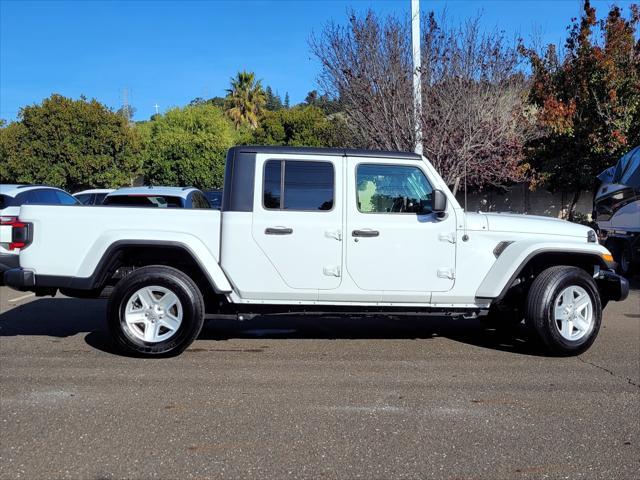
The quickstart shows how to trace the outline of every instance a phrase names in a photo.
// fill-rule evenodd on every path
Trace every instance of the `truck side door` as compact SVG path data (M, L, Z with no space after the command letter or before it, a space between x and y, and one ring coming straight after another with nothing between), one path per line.
M383 301L406 301L410 297L419 299L421 294L428 298L428 293L448 291L453 287L455 274L455 234L456 230L455 215L451 213L441 219L429 210L433 189L421 162L349 157L347 169L347 194L345 239L346 243L346 270L359 289L366 291L383 291Z
M341 284L342 266L342 178L344 157L292 155L283 154L272 157L260 154L256 160L256 183L261 185L255 196L252 231L253 239L284 283L289 289L308 289L327 290L336 288Z

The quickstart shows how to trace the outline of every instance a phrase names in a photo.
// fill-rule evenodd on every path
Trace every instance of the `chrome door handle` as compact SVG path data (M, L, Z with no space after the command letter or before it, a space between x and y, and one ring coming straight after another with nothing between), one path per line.
M375 230L353 230L352 232L352 236L355 237L378 237L379 235L379 231Z
M292 228L280 227L270 227L265 229L265 234L270 235L289 235L293 233L293 229Z

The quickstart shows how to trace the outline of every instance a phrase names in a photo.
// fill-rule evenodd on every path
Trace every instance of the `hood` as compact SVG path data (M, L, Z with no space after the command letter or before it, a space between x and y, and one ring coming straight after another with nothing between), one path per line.
M468 224L474 225L486 222L486 229L495 232L506 232L532 234L539 234L578 237L586 239L590 228L586 226L551 217L505 213L468 213L467 218Z

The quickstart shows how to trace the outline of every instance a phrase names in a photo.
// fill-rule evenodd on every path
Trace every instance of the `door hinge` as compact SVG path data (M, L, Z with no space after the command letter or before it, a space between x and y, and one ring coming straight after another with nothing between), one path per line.
M440 241L447 241L447 242L455 244L456 242L456 234L454 233L441 233L438 237Z
M455 279L455 273L454 269L450 268L442 268L437 270L437 277L440 278L451 279L451 280Z
M330 238L337 239L335 240L341 241L342 239L342 234L341 230L337 229L339 230L329 230L325 231L325 237Z
M324 275L328 276L341 277L341 267L339 266L324 266L323 271Z

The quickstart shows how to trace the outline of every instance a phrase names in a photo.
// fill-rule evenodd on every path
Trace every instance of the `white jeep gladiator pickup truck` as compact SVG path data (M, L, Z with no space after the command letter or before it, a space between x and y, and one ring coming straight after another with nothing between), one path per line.
M523 321L552 355L572 355L586 350L596 338L606 302L624 300L628 294L628 282L613 273L611 252L598 244L595 232L587 227L551 218L505 214L465 213L431 164L422 157L412 153L333 149L236 146L227 155L222 210L157 209L109 206L81 207L24 205L18 213L22 231L14 233L26 243L20 252L20 267L4 272L6 285L41 295L55 294L57 290L68 296L97 297L106 286L114 286L108 301L108 324L117 345L128 353L151 356L179 354L193 342L202 328L205 314L235 314L241 319L253 314L287 312L413 314L485 316L497 322Z

